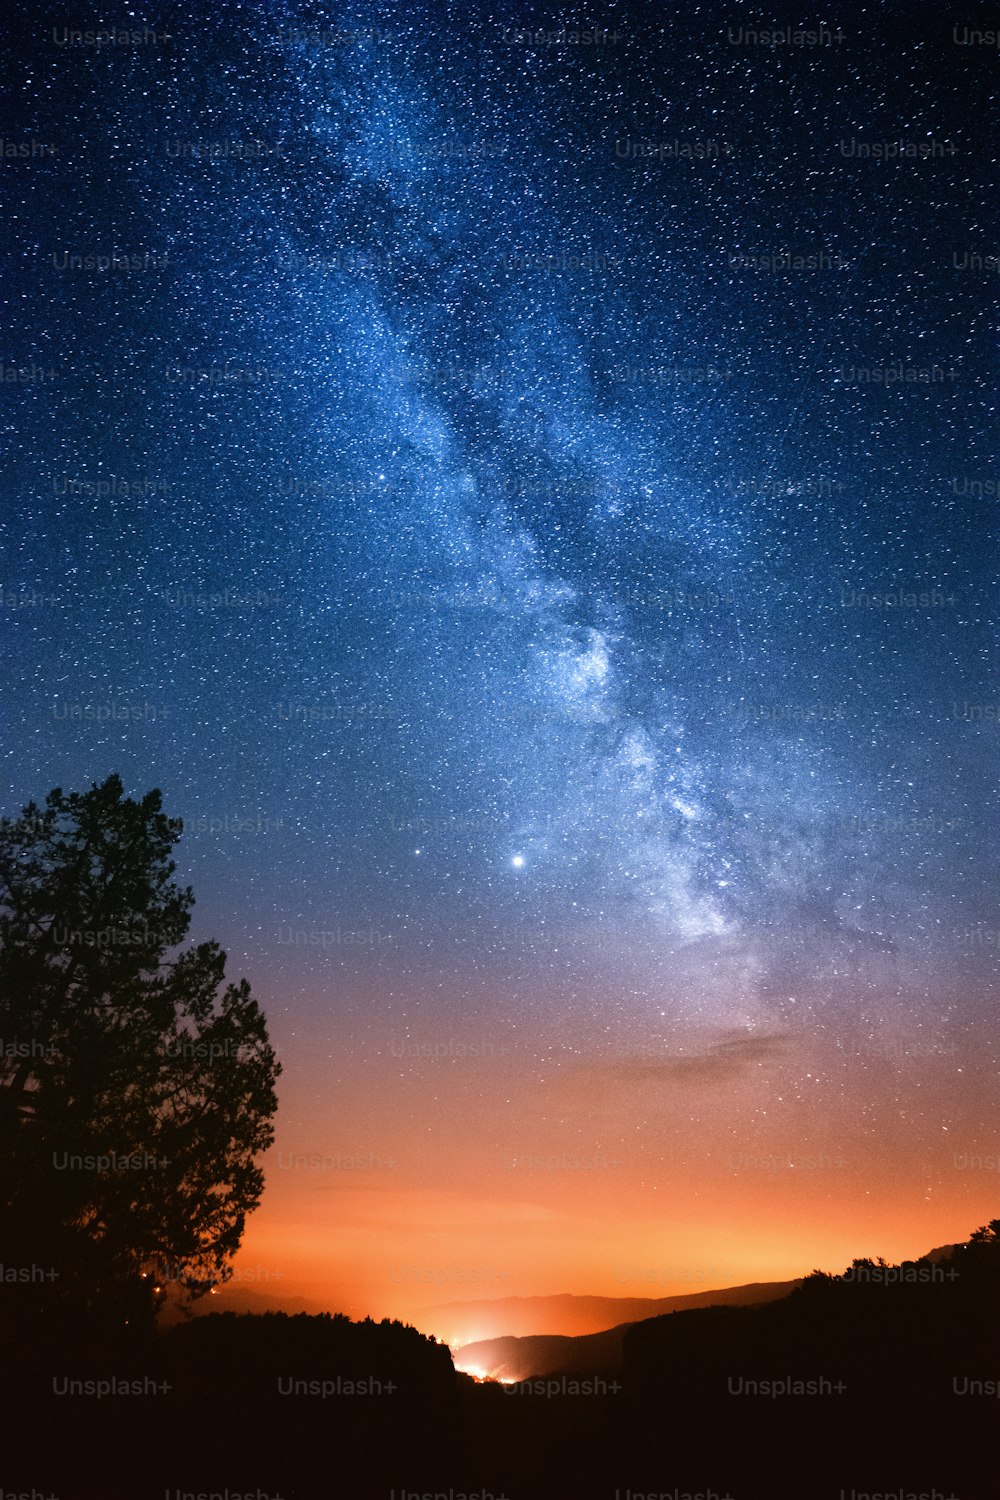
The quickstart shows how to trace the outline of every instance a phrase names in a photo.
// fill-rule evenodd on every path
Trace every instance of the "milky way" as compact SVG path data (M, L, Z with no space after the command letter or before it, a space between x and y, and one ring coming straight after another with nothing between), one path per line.
M997 947L993 850L998 702L990 625L995 583L996 140L988 125L991 53L951 24L847 5L810 41L766 42L716 5L550 14L442 4L301 8L223 2L163 19L140 5L110 22L143 38L94 43L37 22L15 39L16 110L6 141L48 148L4 160L7 479L3 520L8 810L57 783L73 787L120 769L132 791L156 784L190 828L182 848L203 923L264 986L286 1042L358 1007L370 1051L385 1053L385 1034L436 1035L466 1003L542 1057L613 1034L622 1055L640 1056L695 1027L708 1048L750 1038L960 1038L987 1018ZM826 1076L830 1099L860 1087Z

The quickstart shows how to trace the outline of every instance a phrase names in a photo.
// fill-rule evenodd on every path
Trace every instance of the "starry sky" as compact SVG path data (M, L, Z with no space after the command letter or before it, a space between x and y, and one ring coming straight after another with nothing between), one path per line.
M156 785L186 828L177 858L198 899L192 935L217 937L264 1005L285 1070L265 1201L248 1228L240 1265L321 1307L410 1316L454 1296L623 1291L638 1267L648 1296L840 1267L855 1254L915 1255L998 1213L995 800L1000 693L992 648L996 577L997 134L994 49L975 38L985 13L845 3L828 16L701 4L569 10L456 3L301 4L219 0L66 20L25 6L6 51L12 105L3 136L3 633L4 809L119 772L134 795Z

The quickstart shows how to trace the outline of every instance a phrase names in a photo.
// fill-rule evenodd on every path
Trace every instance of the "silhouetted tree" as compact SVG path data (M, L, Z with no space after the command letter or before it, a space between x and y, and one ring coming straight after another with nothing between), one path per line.
M273 1140L277 1064L261 1012L246 981L224 986L225 955L214 941L181 948L189 926L193 892L174 883L171 853L183 825L163 814L158 790L137 801L125 797L119 776L80 794L52 790L42 810L34 802L0 828L0 1262L23 1273L42 1304L55 1302L62 1316L99 1312L138 1321L151 1314L172 1282L190 1299L223 1279L264 1183L256 1158Z

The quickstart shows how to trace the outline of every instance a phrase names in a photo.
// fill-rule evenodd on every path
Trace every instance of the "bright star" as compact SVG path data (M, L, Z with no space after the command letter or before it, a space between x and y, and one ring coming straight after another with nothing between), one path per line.
M524 866L525 862L524 856L520 854L515 854L511 860L511 864L516 868L520 868Z

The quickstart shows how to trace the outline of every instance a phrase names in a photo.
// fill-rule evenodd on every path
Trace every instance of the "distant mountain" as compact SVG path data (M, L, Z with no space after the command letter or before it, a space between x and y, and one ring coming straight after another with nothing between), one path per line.
M610 1308L627 1307L641 1312L629 1322L583 1335L541 1334L489 1338L452 1348L456 1369L506 1382L543 1379L550 1376L595 1377L611 1380L623 1376L629 1348L641 1350L657 1339L666 1350L690 1328L724 1328L728 1339L760 1326L781 1328L788 1319L766 1325L729 1322L771 1304L777 1304L803 1285L800 1280L758 1283L673 1298L507 1298L499 1304L451 1304L450 1313L465 1311L476 1317L495 1308L510 1316L565 1317L565 1310L578 1317L599 1316ZM948 1261L964 1248L959 1245L941 1245L920 1259L903 1265L932 1266ZM690 1314L696 1319L727 1319L724 1325L689 1323L663 1314ZM779 1308L769 1308L768 1316L780 1317ZM708 1314L709 1308L718 1308L718 1314Z
M572 1369L592 1371L620 1368L621 1342L625 1328L636 1322L677 1311L723 1305L749 1306L772 1301L787 1295L800 1282L759 1283L657 1299L589 1297L565 1294L548 1297L499 1299L491 1302L458 1303L431 1310L418 1320L430 1331L451 1327L452 1337L441 1334L454 1350L457 1365L464 1369L475 1368L513 1379ZM512 1325L531 1332L502 1333L461 1343L458 1328L508 1327Z

